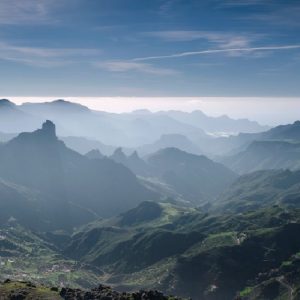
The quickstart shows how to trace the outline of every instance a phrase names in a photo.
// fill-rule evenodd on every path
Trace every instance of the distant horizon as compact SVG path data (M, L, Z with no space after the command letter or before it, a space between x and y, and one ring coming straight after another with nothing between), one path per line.
M298 111L299 111L299 97L147 97L143 96L139 97L81 97L63 97L59 96L37 97L2 96L1 99L8 99L18 105L29 102L34 103L38 103L49 102L61 99L71 102L83 105L93 110L109 112L110 113L129 113L138 110L146 109L152 112L175 110L187 112L191 112L196 110L200 110L207 115L215 117L227 115L229 117L235 119L248 119L252 121L256 121L262 125L266 125L275 126L281 124L288 124L300 119Z

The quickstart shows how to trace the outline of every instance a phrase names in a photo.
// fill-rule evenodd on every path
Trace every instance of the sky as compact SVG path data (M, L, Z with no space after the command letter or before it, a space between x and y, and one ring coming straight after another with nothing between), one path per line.
M264 103L271 103L267 99L275 97L287 105L291 102L289 97L300 98L300 0L116 0L0 0L0 68L1 72L0 93L1 97L52 97L56 98L75 97L106 97L107 101L115 102L109 97L159 97L150 105L140 99L140 107L154 105L156 100L164 101L163 97L198 97L234 97L239 100L239 107L250 97L254 97Z

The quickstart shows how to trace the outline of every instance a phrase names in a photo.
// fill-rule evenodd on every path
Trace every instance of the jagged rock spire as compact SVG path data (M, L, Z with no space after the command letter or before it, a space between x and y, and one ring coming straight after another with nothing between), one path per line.
M47 134L47 136L57 137L56 136L56 129L55 125L52 121L48 120L45 120L47 121L43 123L42 127L42 131Z

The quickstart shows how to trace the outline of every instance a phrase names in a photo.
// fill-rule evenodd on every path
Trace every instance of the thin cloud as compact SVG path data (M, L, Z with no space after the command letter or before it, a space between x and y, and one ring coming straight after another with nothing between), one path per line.
M12 55L12 52L25 55L32 55L42 57L55 57L76 56L80 56L97 55L101 53L101 50L97 49L79 48L52 48L32 47L16 46L8 43L0 42L0 53L7 52L11 53Z
M223 49L242 48L250 48L253 43L265 37L263 34L245 33L236 34L236 33L212 31L189 31L182 30L178 31L166 31L148 32L143 34L147 36L158 38L166 42L187 42L191 41L202 40L208 43L206 47L211 47ZM231 53L231 55L236 55L237 53L236 51L235 53Z
M48 48L30 47L18 46L10 44L4 42L0 42L0 59L3 60L10 61L27 65L37 66L44 67L55 67L73 63L72 62L75 57L77 61L81 58L86 60L92 58L99 56L101 54L101 50L97 49L77 48Z
M147 63L142 63L131 61L108 61L104 62L99 62L95 64L95 66L111 72L117 72L121 73L126 72L131 72L131 71L150 74L155 75L160 75L164 76L169 75L175 75L179 74L179 72L172 69L164 68L159 68Z
M232 45L243 47L249 46L250 42L258 39L258 35L249 34L243 35L239 34L218 32L204 31L192 31L178 30L176 31L165 31L147 32L143 34L147 36L158 38L165 41L170 42L184 42L198 40L206 40L213 43L217 44L223 47L229 47Z
M239 48L217 49L212 49L199 51L185 52L178 53L167 55L156 56L152 56L136 58L132 59L132 61L147 61L165 59L178 58L192 56L197 56L207 54L216 54L225 53L230 54L246 52L269 51L276 51L285 50L300 49L300 45L286 45L282 46L269 46L259 47Z
M59 5L59 1L55 0L28 0L24 1L14 0L0 0L0 24L13 25L45 23L56 23L55 19L50 14L55 6Z
M48 68L53 68L65 66L74 63L74 61L66 60L45 60L37 59L19 58L6 56L5 58L0 57L0 59L11 62L18 63L29 66L39 67Z

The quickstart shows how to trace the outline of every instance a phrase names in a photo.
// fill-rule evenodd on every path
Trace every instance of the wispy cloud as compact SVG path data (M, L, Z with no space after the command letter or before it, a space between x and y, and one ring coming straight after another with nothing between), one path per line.
M36 47L18 46L3 42L0 42L0 60L5 60L23 64L36 66L47 67L54 67L68 64L72 63L72 59L76 59L81 58L89 59L91 57L96 57L101 54L101 50L96 49L76 48L42 48Z
M64 59L62 60L57 60L41 59L23 58L19 58L8 56L4 57L6 58L1 58L0 56L0 60L10 61L11 62L29 66L39 67L48 68L53 68L65 66L74 63L74 61Z
M50 57L73 56L79 56L96 55L101 53L101 50L97 49L77 48L43 48L35 47L17 46L12 44L1 42L0 43L0 51L5 51L10 53L11 54L13 52L26 55L32 55L40 57Z
M232 54L244 52L249 53L253 52L266 51L276 51L287 50L300 49L300 45L284 45L282 46L269 46L257 47L241 48L237 48L215 49L211 49L199 51L183 52L168 55L152 56L136 58L135 58L131 60L136 62L140 61L147 61L165 59L178 58L192 56L196 56L208 54Z
M227 32L207 31L189 31L181 30L179 31L164 31L150 32L144 33L145 36L158 38L166 42L187 42L199 40L203 40L206 44L207 47L219 48L220 49L243 48L250 48L254 42L256 42L266 36L262 34L246 33L239 33L239 34ZM234 53L237 54L237 52Z
M57 8L61 7L64 3L64 1L54 0L0 0L0 24L13 25L41 24L53 24L57 23L57 19L55 17L55 12Z
M207 31L194 31L178 30L176 31L168 31L146 32L145 35L147 36L154 37L170 42L182 42L198 40L205 40L219 45L223 47L229 47L233 45L244 47L248 46L250 42L258 39L258 35L248 33L244 35L239 34L219 32Z
M158 67L152 65L147 63L143 63L132 61L120 60L118 61L113 61L99 62L95 63L95 66L111 72L116 72L120 73L127 72L137 72L150 74L155 75L163 75L161 76L170 75L175 75L179 74L179 72L175 70L166 68Z
M168 59L181 58L185 57L194 56L216 54L224 54L232 56L238 56L244 53L260 54L267 51L280 51L287 50L300 49L300 45L284 45L280 46L269 46L259 47L235 48L213 49L204 50L200 51L182 52L168 55L164 55L141 57L125 60L114 60L110 61L98 62L94 63L95 66L110 72L122 73L129 72L135 72L151 74L156 75L176 75L180 73L177 70L166 68L159 67L149 63L144 63L148 61Z

